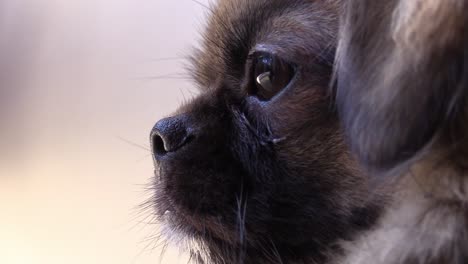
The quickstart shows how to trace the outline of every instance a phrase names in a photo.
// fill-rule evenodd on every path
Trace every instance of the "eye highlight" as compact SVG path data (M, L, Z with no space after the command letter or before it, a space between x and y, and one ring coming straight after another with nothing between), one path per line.
M252 71L251 75L253 79L251 82L251 86L249 89L249 95L255 96L264 101L270 100L272 98L279 92L288 85L294 76L295 71L292 65L284 61L277 56L269 53L253 53L252 60Z

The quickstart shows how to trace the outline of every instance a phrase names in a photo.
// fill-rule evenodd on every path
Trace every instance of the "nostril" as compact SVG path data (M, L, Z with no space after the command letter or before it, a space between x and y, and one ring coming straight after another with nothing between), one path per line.
M193 130L188 125L187 118L183 116L177 116L173 117L165 118L156 123L151 133L151 144L152 148L155 158L159 158L169 153L175 152L182 147L187 144L192 140L193 136Z
M163 155L167 153L167 151L165 148L163 138L158 134L157 133L153 135L152 140L152 148L156 155Z

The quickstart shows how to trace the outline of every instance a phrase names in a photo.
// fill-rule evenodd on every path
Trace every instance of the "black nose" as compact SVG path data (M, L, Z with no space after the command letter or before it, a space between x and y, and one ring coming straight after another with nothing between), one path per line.
M165 118L157 122L152 130L151 135L151 141L153 152L156 158L164 155L170 152L174 152L189 142L192 136L190 132L190 128L187 126L187 122L185 116L177 116L173 117Z

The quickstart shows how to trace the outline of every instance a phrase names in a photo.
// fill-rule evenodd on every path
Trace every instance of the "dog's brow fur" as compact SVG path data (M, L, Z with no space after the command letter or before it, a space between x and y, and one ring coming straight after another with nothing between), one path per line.
M287 49L282 51L282 47L295 46L302 57L321 56L331 64L333 60L337 29L337 2L332 0L314 2L299 0L286 1L282 0L259 0L255 1L243 0L222 0L213 8L208 27L203 36L204 40L201 45L201 49L197 50L192 57L193 65L193 77L200 83L199 87L203 90L208 88L222 76L227 76L232 82L235 87L244 74L244 64L249 53L257 43L267 42L276 46L278 52L283 52L287 56L292 56Z

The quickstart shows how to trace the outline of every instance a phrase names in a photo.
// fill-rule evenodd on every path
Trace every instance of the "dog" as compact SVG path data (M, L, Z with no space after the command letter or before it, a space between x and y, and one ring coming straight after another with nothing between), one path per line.
M346 141L370 177L379 184L388 184L392 182L397 186L392 201L375 227L351 243L344 243L347 253L335 263L361 264L368 263L430 263L468 263L468 78L468 0L391 0L385 1L363 0L350 0L345 5L341 19L333 87L340 120L346 135Z
M151 144L155 160L154 195L155 214L164 226L166 241L174 241L191 252L192 260L198 263L329 263L345 253L340 241L351 241L359 234L374 226L387 202L387 196L370 185L369 177L360 167L347 146L329 86L334 70L341 3L335 0L222 0L210 9L210 18L200 49L193 54L191 73L201 94L190 102L181 106L173 115L157 122L151 133Z

